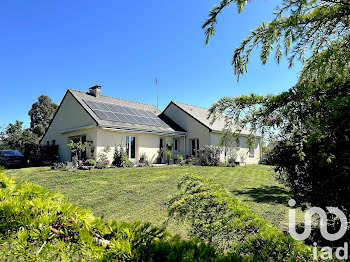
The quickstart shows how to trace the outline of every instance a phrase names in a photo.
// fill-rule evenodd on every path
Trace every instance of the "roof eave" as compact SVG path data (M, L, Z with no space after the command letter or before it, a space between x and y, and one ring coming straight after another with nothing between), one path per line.
M211 130L210 132L215 133L222 134L225 132L221 130ZM239 135L245 136L249 136L251 134L247 134L239 133ZM252 134L256 137L260 137L261 139L262 135L258 134ZM235 133L234 131L233 133Z
M107 130L125 132L144 133L155 134L162 135L181 136L186 136L187 134L187 132L177 131L173 131L157 130L140 128L126 127L117 126L109 125L100 125L101 128Z

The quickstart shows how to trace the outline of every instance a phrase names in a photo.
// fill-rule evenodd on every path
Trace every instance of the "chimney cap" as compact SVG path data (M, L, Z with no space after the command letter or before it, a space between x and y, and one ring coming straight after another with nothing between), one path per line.
M100 97L101 91L101 86L97 85L90 87L89 90L89 94L96 97Z
M91 87L90 86L89 90L97 89L101 89L101 86L99 85L95 85Z

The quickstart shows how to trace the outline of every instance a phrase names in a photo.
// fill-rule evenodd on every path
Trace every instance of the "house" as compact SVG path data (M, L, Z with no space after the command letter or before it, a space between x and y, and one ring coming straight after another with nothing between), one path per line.
M171 119L187 132L187 134L184 139L186 146L185 155L194 155L196 150L200 148L203 145L209 145L222 146L222 138L226 124L225 119L221 118L216 119L213 124L208 117L208 109L206 108L186 104L179 102L171 101L162 113ZM261 136L257 135L255 137L255 141L249 145L248 138L251 132L247 129L243 129L238 136L235 152L237 156L236 162L247 164L258 164L261 157ZM221 155L221 161L225 161L224 149Z
M219 145L225 120L218 120L211 124L207 117L208 113L207 109L172 101L162 113L156 106L101 95L101 86L93 86L86 92L68 89L54 117L40 143L44 146L58 145L59 158L60 162L71 161L72 157L70 149L67 145L71 140L75 142L82 141L88 144L86 151L78 153L80 159L96 158L108 145L111 149L107 157L112 161L115 148L119 146L123 147L126 151L130 160L135 163L139 161L141 154L146 154L149 161L153 163L165 163L164 149L168 147L172 149L172 156L176 159L176 154L181 154L185 157L195 154L195 150L204 145ZM244 162L248 164L257 164L261 156L260 137L256 137L254 147L246 148L246 134L241 133L240 138L240 143L237 147L237 152L243 152L247 157L244 161L239 157L238 162Z

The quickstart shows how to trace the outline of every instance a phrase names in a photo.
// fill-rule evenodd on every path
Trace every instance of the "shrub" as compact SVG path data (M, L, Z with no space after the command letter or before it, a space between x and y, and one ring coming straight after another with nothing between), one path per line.
M252 213L249 209L232 196L224 187L216 185L195 175L185 175L179 183L180 192L169 201L169 218L175 218L179 220L184 220L190 224L190 236L194 236L213 245L223 252L247 255L252 258L252 261L269 261L312 260L311 250L303 243L295 240L291 237L283 234L273 225Z
M221 147L210 145L205 145L205 146L199 149L197 153L197 157L199 158L199 164L203 166L215 166L219 165L220 161L220 156L222 149Z
M128 168L133 168L135 165L136 164L132 162L127 158L124 164L123 163L123 167Z
M109 167L110 163L110 161L108 159L108 154L111 150L112 149L108 146L107 146L99 153L98 157L98 161L96 163L96 168L101 169L103 169Z
M0 261L7 261L134 261L244 261L239 256L232 254L225 255L220 253L212 246L196 240L183 240L178 237L172 237L166 233L164 228L153 227L149 224L119 222L114 220L106 222L99 218L94 217L90 211L73 205L60 194L46 189L38 185L25 182L16 184L14 179L8 178L0 172Z
M185 165L185 162L182 155L181 154L177 154L177 163L181 165L181 166Z
M114 158L112 164L117 167L123 167L126 162L128 158L126 153L121 145L117 146L114 153Z
M200 165L200 161L198 157L194 156L189 156L188 158L187 156L186 163L189 165Z
M139 162L143 163L148 160L146 159L148 158L146 153L141 153Z
M236 161L237 155L233 155L235 156L230 156L227 161L227 166L231 167L235 167L236 165Z
M69 168L67 164L65 163L54 163L51 167L52 170L54 170L67 171Z
M137 163L137 167L143 167L150 166L150 164L148 160L148 158L146 153L142 153L140 156L140 159L138 165Z
M107 160L101 161L103 160L99 160L96 162L96 166L94 166L98 169L103 169L108 168L109 162Z
M96 166L96 161L93 159L87 159L84 164L85 166L89 166L93 167Z
M170 151L166 151L166 160L169 165L170 163L171 158L172 160L172 152Z

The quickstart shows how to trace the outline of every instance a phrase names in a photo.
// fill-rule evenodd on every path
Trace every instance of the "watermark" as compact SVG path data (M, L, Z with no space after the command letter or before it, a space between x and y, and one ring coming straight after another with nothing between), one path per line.
M312 230L311 226L312 222L312 215L317 214L320 218L320 231L323 238L329 241L335 241L341 239L347 231L347 226L348 224L346 216L341 210L335 207L326 207L327 211L332 214L336 215L340 222L340 227L338 232L332 234L328 232L327 225L327 215L325 211L321 208L317 207L313 207L308 209L305 215L304 232L302 233L297 233L296 230L295 213L295 209L289 208L289 233L295 240L303 241L309 237ZM348 244L346 241L343 246L335 248L335 257L340 260L348 259ZM320 258L323 260L333 259L334 254L332 248L327 246L321 248L320 253ZM313 250L313 258L318 261L318 254L317 245L318 244L314 243ZM290 207L294 207L296 205L296 201L294 199L290 199L288 203Z

